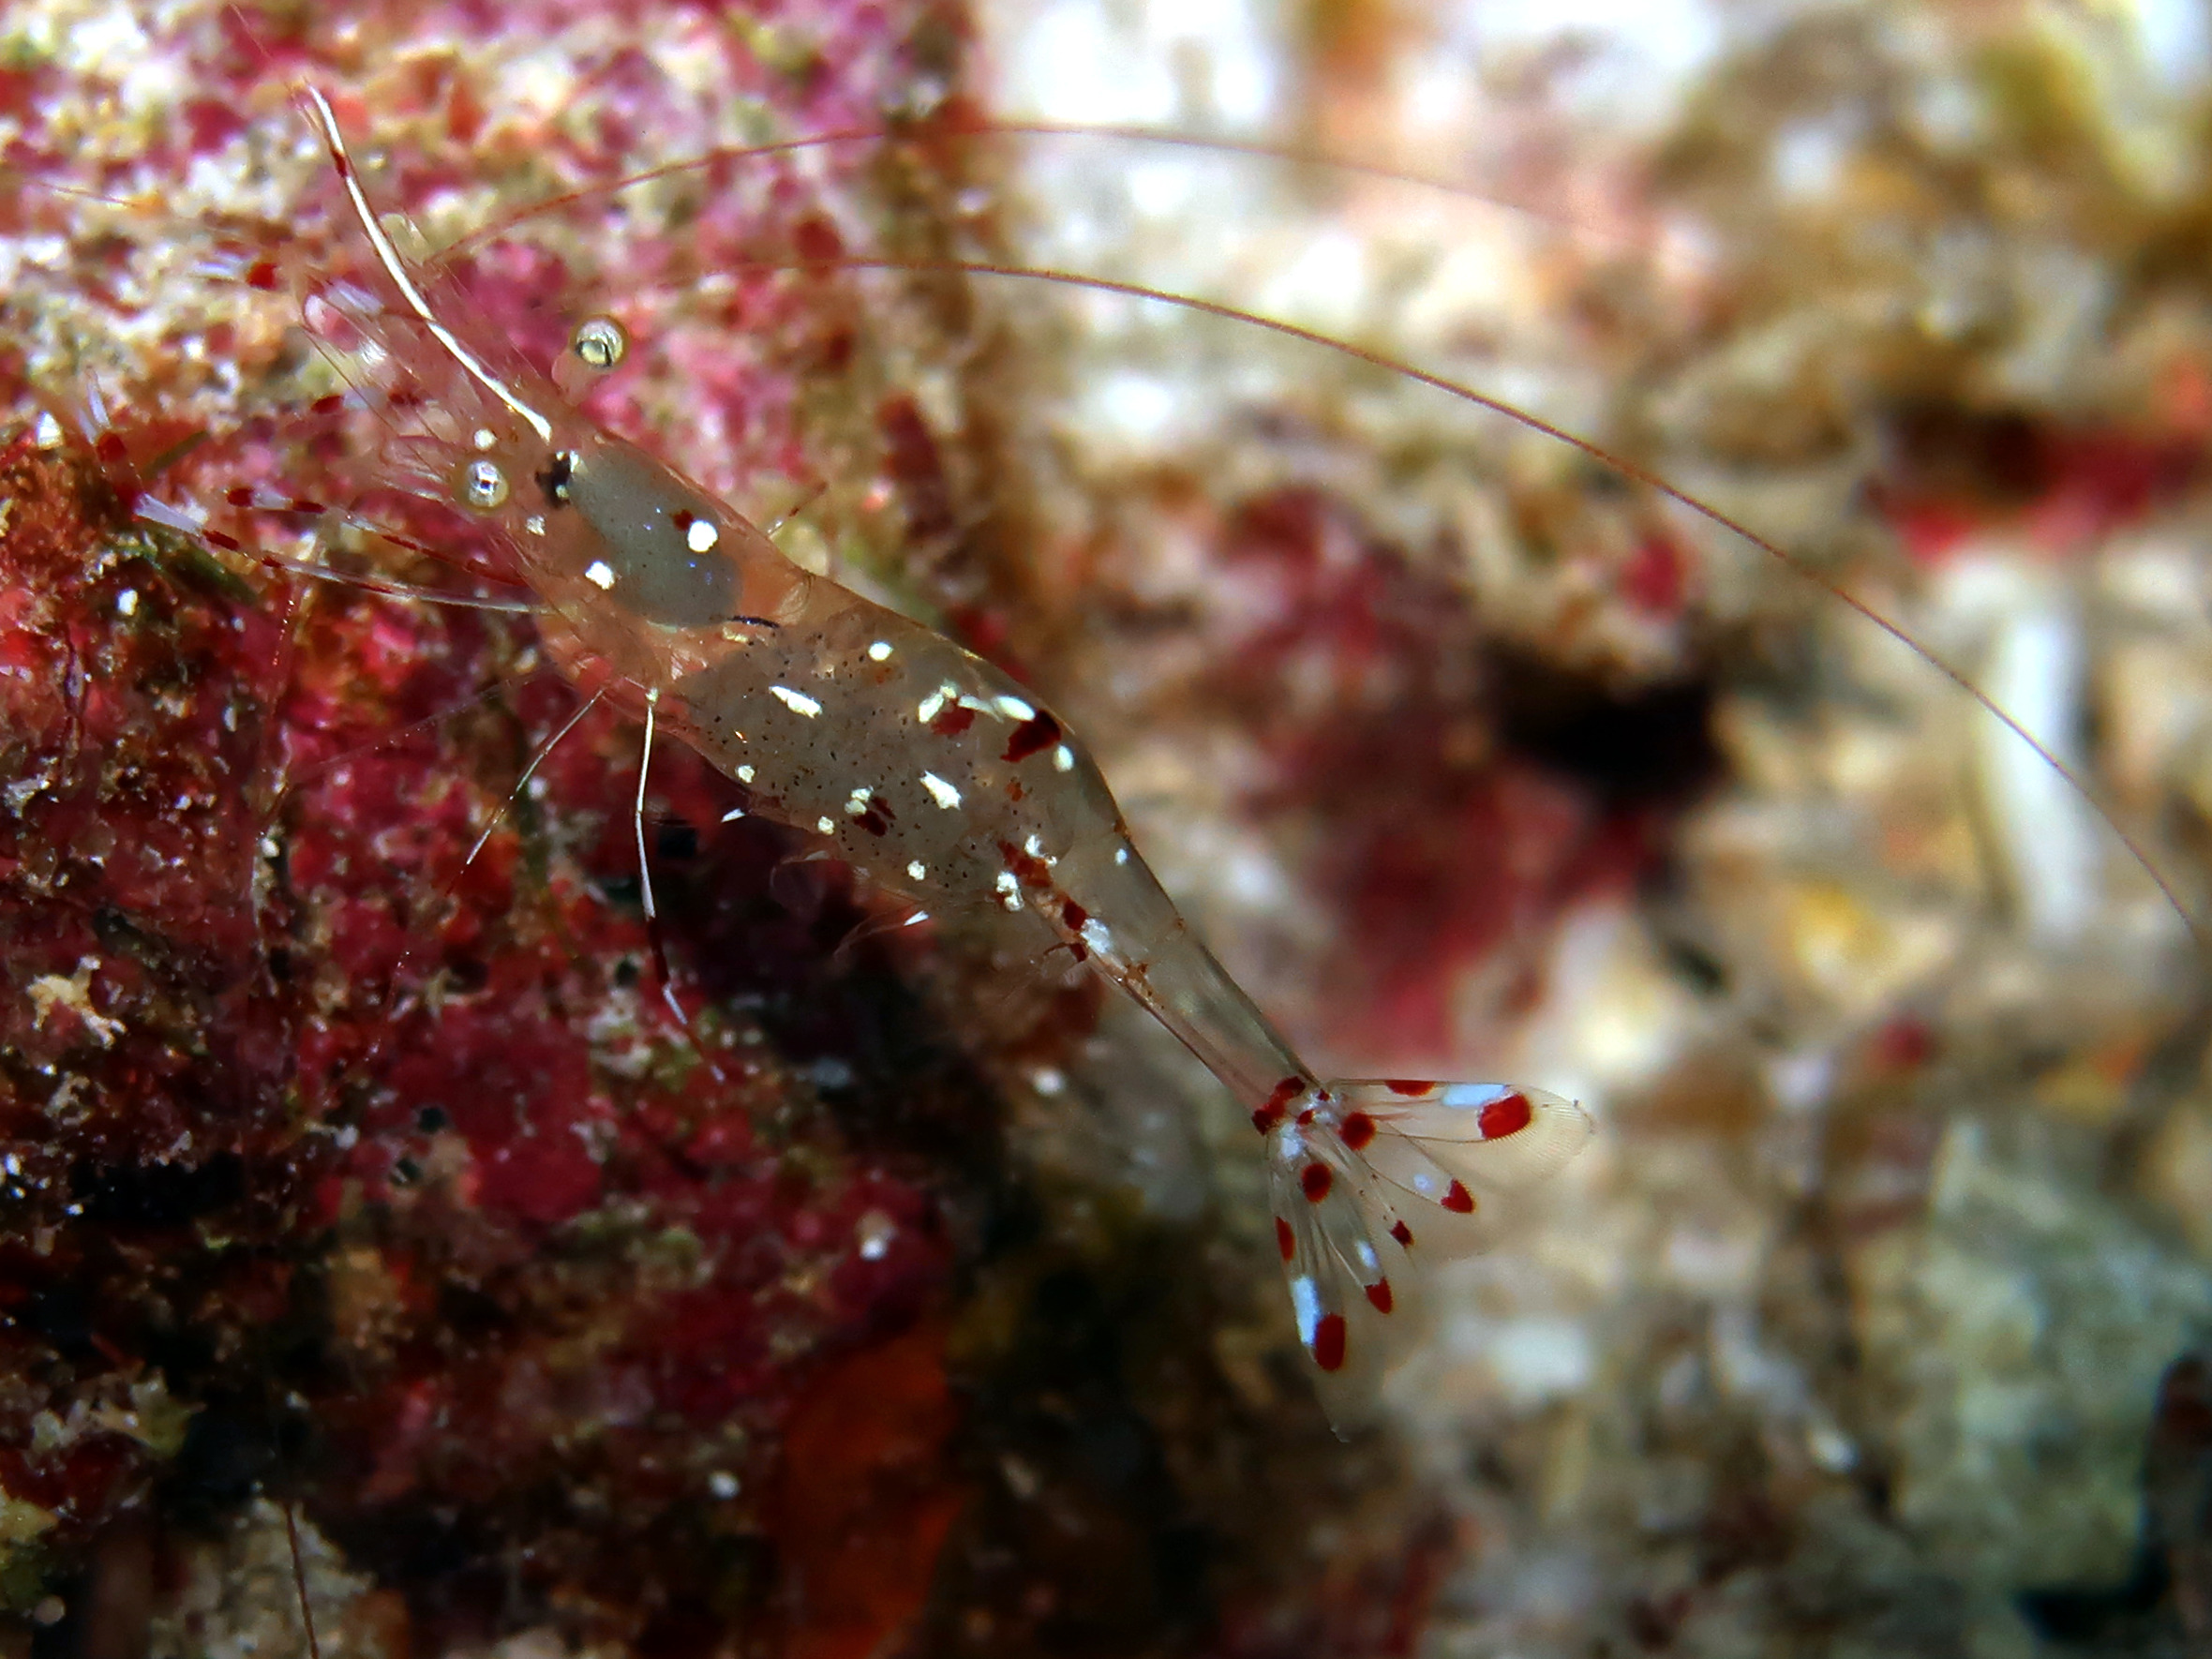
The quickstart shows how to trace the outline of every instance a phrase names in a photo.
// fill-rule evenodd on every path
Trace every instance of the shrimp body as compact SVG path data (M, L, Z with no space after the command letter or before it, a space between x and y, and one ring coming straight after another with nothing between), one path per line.
M759 528L691 480L595 425L484 325L452 282L408 264L381 229L356 180L329 104L310 91L306 100L384 275L381 307L333 297L377 358L405 369L410 395L388 399L380 482L477 513L542 603L546 637L563 665L646 719L648 739L663 725L746 790L746 811L821 837L874 880L927 906L993 904L1038 917L1078 961L1088 963L1158 1019L1238 1099L1267 1143L1274 1219L1302 1346L1330 1383L1371 1368L1387 1348L1410 1253L1477 1247L1490 1236L1481 1196L1544 1177L1590 1138L1591 1121L1574 1102L1532 1087L1403 1080L1323 1082L1194 935L1135 847L1098 765L1068 727L1005 673L941 635L792 562ZM603 366L610 322L596 319L576 333L575 354ZM1333 1411L1354 1397L1324 1389Z

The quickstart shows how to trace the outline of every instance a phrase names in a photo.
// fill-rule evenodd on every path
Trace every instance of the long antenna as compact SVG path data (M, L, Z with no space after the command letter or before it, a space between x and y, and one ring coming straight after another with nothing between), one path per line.
M1288 321L1204 298L1149 288L1139 283L1053 268L954 260L901 259L839 255L824 259L741 262L731 270L800 270L824 267L973 275L1035 280L1156 302L1257 328L1331 351L1441 391L1547 437L1684 507L1773 559L1800 577L1819 588L1933 666L2051 767L2102 820L2179 917L2201 954L2212 959L2212 936L2184 903L2175 883L2087 781L1960 668L1917 640L1904 628L1804 559L1641 464L1500 398L1393 355Z

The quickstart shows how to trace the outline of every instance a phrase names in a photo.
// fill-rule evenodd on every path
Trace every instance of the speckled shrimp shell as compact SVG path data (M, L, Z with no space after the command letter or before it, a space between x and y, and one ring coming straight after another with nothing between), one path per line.
M553 651L576 679L644 718L647 745L665 727L745 788L747 811L819 836L874 880L926 905L994 903L1039 919L1078 962L1087 962L1158 1018L1241 1101L1268 1144L1277 1224L1302 1346L1332 1384L1368 1375L1387 1353L1410 1262L1485 1242L1487 1195L1549 1173L1592 1132L1578 1106L1544 1091L1490 1084L1322 1083L1199 942L1138 853L1096 763L1059 720L1000 670L938 635L788 560L757 526L639 449L599 429L563 396L562 387L620 356L620 339L602 319L582 325L554 377L535 371L476 320L450 280L411 264L378 223L327 100L311 91L305 99L383 276L379 295L332 290L308 296L309 325L352 334L351 349L407 396L366 388L389 434L376 461L380 484L475 512L534 593ZM1333 1386L1328 1401L1341 1422L1354 1397Z

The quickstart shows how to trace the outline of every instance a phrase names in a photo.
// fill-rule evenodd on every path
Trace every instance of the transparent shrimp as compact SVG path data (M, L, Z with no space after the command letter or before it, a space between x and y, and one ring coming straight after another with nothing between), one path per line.
M1485 1243L1490 1197L1551 1173L1593 1133L1579 1105L1544 1090L1499 1084L1320 1080L1203 945L1139 854L1098 766L1072 732L1008 675L941 635L789 560L762 530L704 489L577 411L563 392L620 357L623 336L606 318L585 322L553 377L532 369L479 322L451 282L408 262L378 221L326 98L310 90L306 100L381 272L382 295L330 291L309 297L308 314L404 369L417 396L389 400L379 482L474 512L539 600L547 641L573 677L644 720L647 748L666 730L743 787L746 812L823 837L853 867L925 906L993 904L1039 919L1064 947L1148 1009L1234 1094L1265 1141L1276 1226L1299 1338L1338 1417L1358 1395L1338 1385L1371 1373L1387 1354L1412 1259ZM643 872L642 775L636 814Z

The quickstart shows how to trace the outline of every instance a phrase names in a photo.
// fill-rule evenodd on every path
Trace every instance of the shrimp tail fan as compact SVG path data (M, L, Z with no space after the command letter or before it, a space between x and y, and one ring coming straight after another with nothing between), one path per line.
M1301 1342L1317 1371L1322 1400L1339 1434L1365 1415L1376 1384L1412 1331L1421 1264L1487 1248L1506 1232L1501 1201L1552 1175L1592 1137L1592 1122L1577 1103L1547 1091L1511 1084L1395 1080L1330 1082L1289 1111L1270 1132L1270 1185L1275 1228Z

